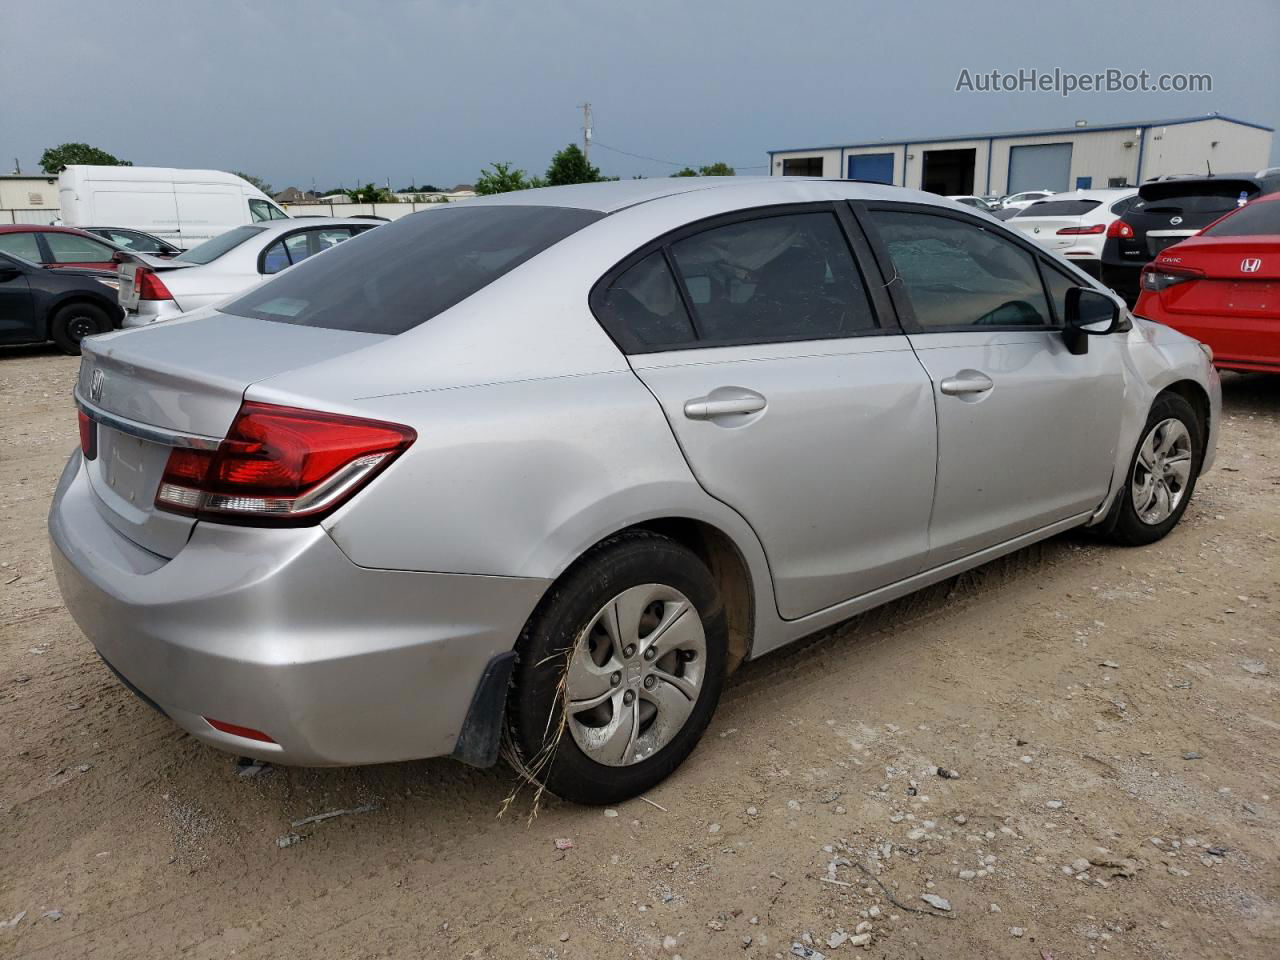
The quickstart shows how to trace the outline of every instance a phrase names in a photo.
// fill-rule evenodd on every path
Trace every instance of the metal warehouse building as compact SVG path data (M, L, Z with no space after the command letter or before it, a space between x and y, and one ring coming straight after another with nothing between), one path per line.
M895 140L769 151L771 175L820 176L875 181L949 195L993 194L1000 196L1031 189L1063 190L1135 185L1156 176L1254 170L1268 166L1274 128L1217 114L1203 116L1094 126L1079 123L1071 128L984 134L956 137Z

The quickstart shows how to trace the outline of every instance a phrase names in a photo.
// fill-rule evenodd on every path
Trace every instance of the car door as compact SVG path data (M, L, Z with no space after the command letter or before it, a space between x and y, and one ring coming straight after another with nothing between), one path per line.
M1072 355L1060 333L1065 291L1076 281L1029 245L1001 229L962 214L922 205L870 204L860 210L886 271L895 277L890 290L903 325L932 382L937 407L938 466L930 532L929 567L941 565L1061 521L1083 517L1102 503L1112 481L1124 388L1121 346L1114 338L1090 337L1088 353Z
M929 381L901 330L887 320L892 313L878 276L869 285L858 263L871 264L864 241L844 206L809 204L755 210L686 228L636 253L596 285L592 307L628 356L633 369L658 400L695 477L707 492L736 510L755 530L767 556L781 617L798 618L918 572L927 554L927 522L936 456L934 414Z
M0 254L0 343L17 343L30 341L34 334L34 317L33 300L25 269L6 257Z

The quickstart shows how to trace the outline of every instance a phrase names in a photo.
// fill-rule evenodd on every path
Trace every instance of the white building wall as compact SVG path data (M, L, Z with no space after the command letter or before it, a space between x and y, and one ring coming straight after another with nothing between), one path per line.
M1202 175L1210 169L1215 173L1256 171L1268 166L1273 136L1271 132L1218 119L1208 119L1194 123L1148 128L1143 160L1142 178L1179 174Z
M1136 183L1139 140L1136 129L1098 131L1025 137L996 138L993 143L990 193L1002 195L1008 192L1011 147L1026 145L1068 143L1072 145L1071 165L1067 189L1074 189L1077 177L1093 177L1092 188L1106 188L1109 178L1124 177L1128 183Z
M60 206L57 177L41 176L0 176L0 209L50 209L56 212Z

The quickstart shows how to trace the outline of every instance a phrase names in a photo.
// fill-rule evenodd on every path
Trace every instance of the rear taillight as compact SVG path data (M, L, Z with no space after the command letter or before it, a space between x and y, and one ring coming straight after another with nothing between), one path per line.
M1135 234L1133 227L1121 219L1118 219L1110 223L1106 230L1106 237L1111 238L1126 239L1133 238Z
M1104 233L1107 228L1102 224L1096 224L1086 227L1065 227L1056 231L1057 235L1095 235Z
M414 442L417 433L408 427L379 421L244 401L226 437L215 450L172 449L155 500L158 509L226 522L294 524L312 523L347 500Z
M137 266L134 276L134 287L139 300L168 300L173 299L172 295L156 273L145 266Z
M97 453L97 436L96 423L80 409L78 416L80 443L83 457L87 460L95 460Z
M1141 270L1140 283L1143 290L1154 292L1160 292L1176 285L1205 277L1203 272L1192 268L1165 266L1157 266L1149 264Z

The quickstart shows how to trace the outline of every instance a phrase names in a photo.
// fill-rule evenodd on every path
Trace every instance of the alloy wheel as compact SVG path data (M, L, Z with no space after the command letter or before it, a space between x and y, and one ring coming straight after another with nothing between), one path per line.
M1178 507L1189 484L1192 459L1192 444L1190 434L1185 424L1178 418L1168 418L1156 424L1148 433L1138 450L1131 481L1131 493L1134 509L1139 519L1145 524L1154 526L1164 522Z

